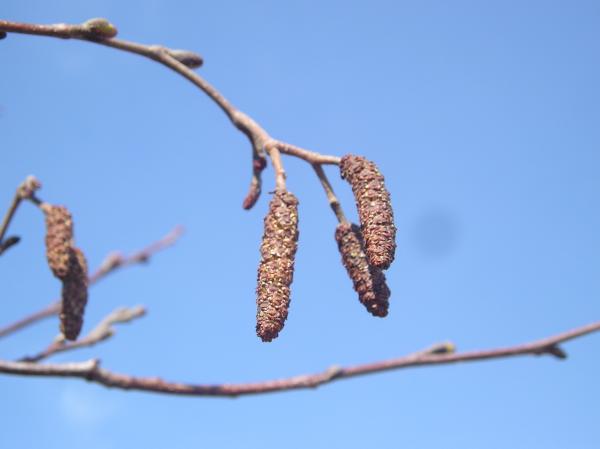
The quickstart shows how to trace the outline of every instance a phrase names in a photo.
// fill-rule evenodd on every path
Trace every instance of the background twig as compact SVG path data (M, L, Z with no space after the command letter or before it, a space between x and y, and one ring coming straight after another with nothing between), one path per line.
M91 286L118 269L141 263L146 263L156 253L174 244L180 237L183 233L183 227L177 226L161 239L138 251L130 255L126 256L116 252L109 254L100 266L88 279ZM10 324L0 327L0 338L4 337L48 317L58 314L60 307L60 303L56 301L41 309Z

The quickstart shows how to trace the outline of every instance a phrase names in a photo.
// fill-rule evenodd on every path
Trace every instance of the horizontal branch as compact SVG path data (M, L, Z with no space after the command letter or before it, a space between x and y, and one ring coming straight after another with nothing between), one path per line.
M89 282L90 286L96 283L108 275L119 269L133 265L148 262L151 257L156 253L172 245L179 239L183 232L182 226L177 226L166 235L159 240L140 250L128 256L124 256L120 253L114 252L108 255L97 270L89 276ZM55 301L41 309L12 323L0 328L0 338L4 337L37 322L41 320L58 314L60 310L60 302Z
M315 388L334 381L352 377L412 367L440 365L462 362L469 362L527 355L551 355L561 359L567 356L558 344L589 334L600 331L600 321L547 338L510 347L458 353L454 353L454 346L448 343L440 345L406 356L377 362L346 367L334 366L322 372L281 379L252 383L236 384L201 385L170 382L154 377L136 377L112 372L102 368L98 360L91 360L79 363L51 364L39 364L27 362L0 361L0 373L18 375L80 378L106 386L115 388L178 395L232 397L298 389Z

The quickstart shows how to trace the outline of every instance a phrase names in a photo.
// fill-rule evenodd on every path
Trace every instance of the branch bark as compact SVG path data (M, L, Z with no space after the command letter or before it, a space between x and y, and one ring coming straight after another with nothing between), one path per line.
M566 355L559 345L573 339L589 334L600 331L600 320L544 339L509 347L458 353L454 353L454 346L448 343L437 345L423 351L393 359L346 367L333 366L322 372L253 383L204 385L171 382L155 377L138 377L117 373L101 368L99 360L92 360L76 363L52 364L39 364L27 362L0 361L0 373L29 376L64 377L84 379L107 387L175 395L229 397L302 389L314 388L338 380L392 370L423 366L443 365L461 362L470 362L528 355L550 355L564 360Z

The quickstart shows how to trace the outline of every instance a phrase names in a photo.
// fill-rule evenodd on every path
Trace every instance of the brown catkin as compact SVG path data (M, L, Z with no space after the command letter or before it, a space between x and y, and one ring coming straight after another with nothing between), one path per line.
M360 229L357 225L348 223L342 223L337 226L335 236L342 259L343 264L353 282L354 289L358 294L360 302L364 305L368 312L375 316L384 317L388 314L390 291L386 283L385 276L381 269L371 266L364 251L364 244Z
M43 209L45 213L46 221L46 253L48 264L53 273L57 278L62 279L67 275L71 253L73 234L73 224L70 212L64 206L56 206L44 204Z
M297 247L298 237L298 201L292 193L281 191L276 191L270 203L269 210L264 220L264 232L261 247L261 260L258 271L257 300L257 321L256 328L257 334L263 341L268 342L276 338L283 327L288 314L288 310L290 299L290 286L293 279L294 259Z
M67 276L63 279L61 311L60 315L61 331L67 340L76 340L82 328L84 312L88 297L88 272L86 259L82 251L78 248L70 248L69 270Z
M46 217L46 252L48 264L54 275L62 281L62 298L60 316L60 329L67 340L76 340L81 330L85 306L88 298L88 269L84 254L81 250L73 246L73 221L70 213L64 206L56 206L45 203L42 207Z
M340 168L341 176L349 182L352 188L356 202L360 220L362 233L365 243L365 251L371 265L376 268L387 269L393 261L396 246L395 241L396 228L394 224L393 213L389 194L384 183L384 178L374 163L360 156L346 155L341 159Z

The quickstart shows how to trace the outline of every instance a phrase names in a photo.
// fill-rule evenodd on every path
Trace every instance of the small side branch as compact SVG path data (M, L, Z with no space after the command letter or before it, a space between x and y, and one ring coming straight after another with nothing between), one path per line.
M79 363L53 364L39 364L27 362L0 361L0 373L19 375L81 378L107 387L177 395L230 397L318 387L341 379L412 367L442 365L461 362L470 362L519 356L534 355L551 355L562 359L565 355L559 345L570 340L600 331L599 321L544 339L510 347L458 353L454 353L454 346L450 343L439 344L413 354L393 359L346 367L333 366L322 372L253 383L208 385L171 382L155 377L138 377L116 373L100 368L98 359Z
M98 343L106 340L113 336L116 332L112 325L120 323L125 323L141 317L146 314L146 309L140 305L132 308L118 308L105 317L88 335L76 341L68 342L62 339L51 344L47 348L35 355L22 358L20 362L38 362L55 354L80 348L93 346Z
M0 225L0 255L9 248L19 242L19 237L12 237L6 240L4 238L10 224L19 206L23 200L33 198L35 191L39 189L41 186L40 182L33 176L29 176L19 185L7 212L4 217L2 222Z

